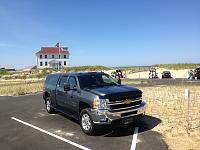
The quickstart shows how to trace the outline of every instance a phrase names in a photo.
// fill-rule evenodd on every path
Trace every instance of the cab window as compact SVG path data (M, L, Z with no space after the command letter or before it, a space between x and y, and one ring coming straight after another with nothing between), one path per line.
M73 77L69 77L68 83L68 85L69 83L72 88L77 87L77 85L76 78L72 76Z

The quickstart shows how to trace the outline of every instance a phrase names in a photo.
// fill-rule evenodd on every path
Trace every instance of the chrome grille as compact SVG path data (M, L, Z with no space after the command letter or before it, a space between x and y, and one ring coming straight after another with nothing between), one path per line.
M109 109L112 110L118 110L127 109L138 106L140 105L142 101L141 98L137 98L139 99L134 99L130 100L132 99L128 99L121 101L117 101L111 102L107 104Z

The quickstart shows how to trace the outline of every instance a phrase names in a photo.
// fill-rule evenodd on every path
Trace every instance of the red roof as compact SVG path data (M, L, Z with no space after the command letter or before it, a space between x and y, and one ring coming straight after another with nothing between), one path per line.
M68 52L67 48L57 47L41 47L41 50L35 54L62 54L69 55L69 50Z

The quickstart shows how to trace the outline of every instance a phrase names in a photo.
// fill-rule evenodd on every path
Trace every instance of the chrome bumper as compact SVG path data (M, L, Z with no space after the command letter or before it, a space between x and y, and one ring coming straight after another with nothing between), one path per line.
M113 121L122 119L132 117L143 114L145 114L146 106L146 104L143 100L141 104L141 105L133 107L130 109L125 109L122 111L103 110L91 109L91 112L93 123L96 124L102 125L111 124ZM127 114L128 115L123 115L123 114Z

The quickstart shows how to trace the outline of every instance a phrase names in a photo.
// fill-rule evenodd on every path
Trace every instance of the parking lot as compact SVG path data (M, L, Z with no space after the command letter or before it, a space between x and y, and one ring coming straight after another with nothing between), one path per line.
M1 149L5 150L16 149L22 150L37 149L47 149L51 150L56 149L91 149L98 150L102 149L107 150L115 149L115 150L119 149L128 150L132 149L143 150L149 149L156 150L163 150L169 148L166 144L162 139L162 135L151 130L160 123L162 123L160 119L149 116L145 116L142 122L134 125L130 125L122 128L117 128L113 130L109 130L99 131L97 135L93 136L88 136L84 134L81 130L79 125L76 121L58 113L56 114L50 115L46 112L44 102L43 104L42 94L33 95L16 97L0 97L0 141L0 145Z

